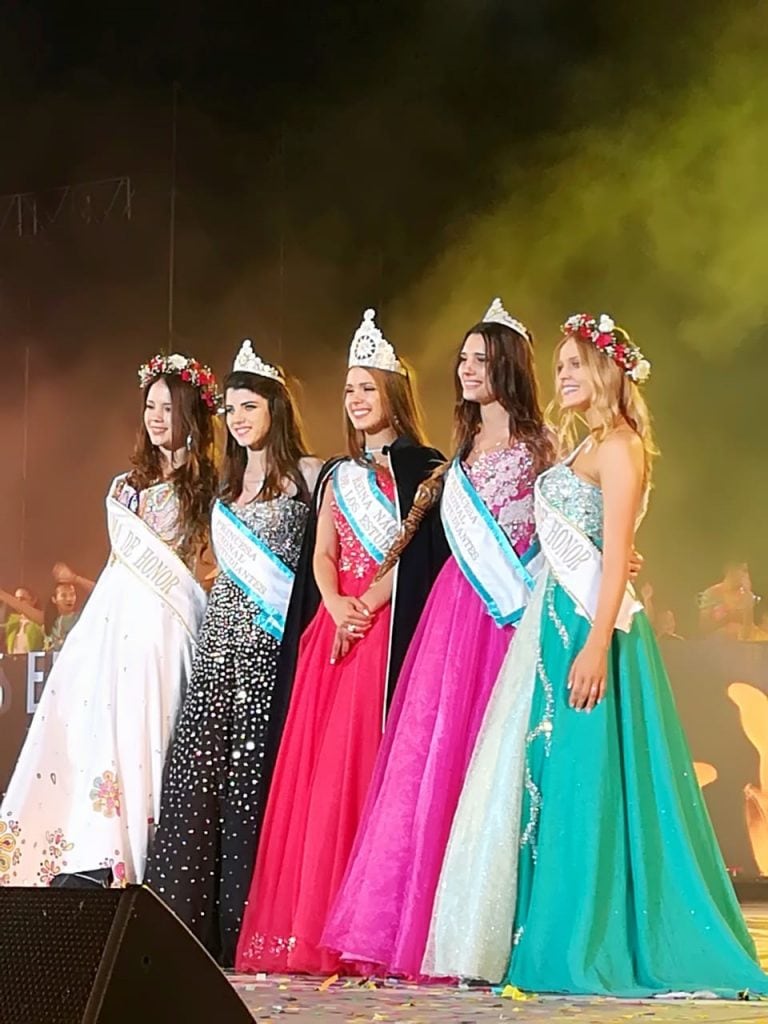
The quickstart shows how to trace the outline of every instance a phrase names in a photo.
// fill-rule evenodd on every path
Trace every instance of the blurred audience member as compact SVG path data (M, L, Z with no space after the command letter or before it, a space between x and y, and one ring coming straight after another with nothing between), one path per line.
M656 611L654 600L654 588L650 582L646 582L640 589L641 595L647 616L659 641L663 638L674 640L684 639L677 632L676 616L671 608L663 609L660 613Z
M653 585L649 582L645 582L640 589L640 593L647 617L655 631L656 628L656 619L654 599L654 590Z
M77 587L81 588L85 593L90 593L94 586L94 582L75 573L64 563L58 562L53 569L53 576L57 583L45 616L46 649L60 651L67 636L77 621L81 610L77 606Z
M659 640L682 640L683 638L677 631L677 626L675 612L671 609L665 609L658 615L658 619L655 628L656 634Z
M2 646L4 653L11 655L18 654L26 654L33 651L42 651L44 647L43 612L37 599L28 588L21 586L12 593L0 590L0 601L12 610L2 627L4 635Z
M755 606L760 599L753 593L751 579L747 562L732 562L726 566L723 580L711 586L699 595L698 602L700 627L703 632L725 636L739 640L749 640L755 629Z

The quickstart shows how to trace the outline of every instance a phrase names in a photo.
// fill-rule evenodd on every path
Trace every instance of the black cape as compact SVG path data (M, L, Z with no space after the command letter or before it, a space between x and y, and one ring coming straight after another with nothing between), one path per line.
M449 554L437 503L427 514L400 557L393 595L393 613L387 686L387 708L390 703L405 654L434 581ZM286 621L271 709L264 764L264 775L268 781L273 769L289 704L298 657L300 638L320 605L320 594L315 582L312 565L316 538L317 515L323 491L333 469L342 459L337 457L326 463L320 473L304 538ZM388 448L398 496L401 519L406 517L412 506L417 488L445 459L441 452L434 448L415 445L406 439L400 437Z

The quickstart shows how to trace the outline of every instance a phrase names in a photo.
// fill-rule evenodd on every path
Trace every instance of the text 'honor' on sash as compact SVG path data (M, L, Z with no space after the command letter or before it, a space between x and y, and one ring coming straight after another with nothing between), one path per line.
M108 502L109 531L113 555L116 560L128 568L163 602L175 613L191 636L195 638L205 607L206 593L183 562L161 538L135 514L111 497Z
M579 613L592 622L597 611L603 568L602 553L590 538L580 530L549 502L543 493L540 477L535 486L535 518L542 550L558 582L569 593ZM642 606L636 599L632 587L628 584L616 619L615 628L627 633L631 627L634 615Z
M170 597L173 591L180 583L181 579L175 569L164 556L165 552L159 549L145 536L149 529L140 521L134 529L124 521L115 517L113 521L112 540L113 550L123 562L129 565L154 589L166 597ZM167 548L163 541L155 537L156 542ZM128 512L131 517L137 519L134 513Z

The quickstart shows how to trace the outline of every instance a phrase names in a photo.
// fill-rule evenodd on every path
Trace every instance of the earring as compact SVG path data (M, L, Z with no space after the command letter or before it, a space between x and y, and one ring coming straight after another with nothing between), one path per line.
M192 435L190 432L187 436L186 441L186 447L187 451L191 451L192 445Z

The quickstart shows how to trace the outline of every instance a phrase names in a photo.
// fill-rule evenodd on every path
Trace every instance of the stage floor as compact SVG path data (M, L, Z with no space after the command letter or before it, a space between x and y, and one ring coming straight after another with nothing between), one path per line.
M384 1024L426 1024L430 1022L460 1024L491 1021L538 1022L564 1022L569 1020L586 1024L624 1024L629 1021L645 1024L656 1022L678 1022L687 1024L768 1022L768 1002L730 1002L710 1000L620 1000L587 998L577 999L501 996L487 990L462 990L444 985L416 986L403 983L380 985L343 978L331 984L322 979L277 977L260 980L252 976L234 975L230 979L257 1021L267 1024L302 1024L309 1021L342 1024L364 1024L369 1021ZM745 913L758 947L762 964L768 970L768 904L744 906Z

